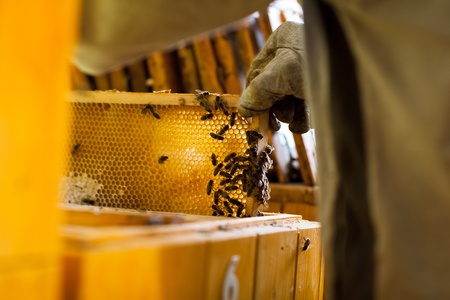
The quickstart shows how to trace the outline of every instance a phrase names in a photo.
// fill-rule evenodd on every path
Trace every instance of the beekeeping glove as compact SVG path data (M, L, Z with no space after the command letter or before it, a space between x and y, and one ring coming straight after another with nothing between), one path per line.
M246 78L246 87L241 96L238 102L238 110L241 115L245 117L255 116L264 112L270 109L270 116L269 125L272 130L277 130L281 127L279 121L289 124L289 129L295 133L306 133L310 128L310 119L308 106L305 100L303 71L305 54L303 44L303 24L289 22L285 22L276 29L267 41L263 48L253 61Z

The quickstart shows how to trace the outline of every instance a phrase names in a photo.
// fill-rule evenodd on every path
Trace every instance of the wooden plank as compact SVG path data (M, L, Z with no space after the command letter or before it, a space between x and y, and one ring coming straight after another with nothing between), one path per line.
M150 74L150 76L153 80L153 90L156 91L171 89L174 92L182 92L181 80L179 77L179 72L176 60L173 54L169 52L157 52L152 54L147 57L147 63Z
M220 73L222 76L219 78L224 88L226 93L240 94L242 91L243 83L239 77L239 72L234 54L233 46L230 39L228 32L222 32L213 38L213 42L214 50L217 56Z
M118 91L129 91L128 80L123 69L119 69L112 71L110 74L111 88Z
M290 156L283 150L287 150L287 146L283 146L283 145L280 141L280 135L278 132L268 131L268 144L273 146L275 149L271 155L271 158L273 158L273 166L276 172L278 181L280 183L284 183L288 182L287 170L286 163L286 157Z
M72 86L71 88L74 90L91 90L91 87L88 80L87 76L83 73L77 68L73 65L70 65L70 74Z
M295 279L295 275L297 251L298 233L296 229L285 227L268 227L258 230L258 238L256 259L254 299L293 299L294 295Z
M141 61L136 61L138 62L133 63L128 66L129 74L131 82L131 88L133 92L148 92L149 90L148 86L147 85L147 74L146 69L145 71L146 66L145 62Z
M95 220L87 222L84 220L87 218L97 219L103 213L130 216L134 216L139 213L133 210L122 209L106 208L102 209L100 215L97 207L84 206L74 207L77 205L61 205L64 215L64 222L69 218L65 217L74 210L80 214L84 213L84 217L73 218L70 222L60 228L62 236L68 241L75 241L75 246L80 241L92 243L101 243L106 241L110 241L128 239L138 237L145 237L167 235L190 233L195 232L204 232L220 230L228 230L252 226L258 226L268 224L276 224L301 220L301 216L296 215L278 214L267 214L263 217L251 218L236 218L238 219L182 214L176 213L154 212L148 212L148 215L158 215L169 220L177 220L176 222L170 223L165 223L164 226L153 226L150 224L143 226L135 223L135 221L130 223L108 222L103 223ZM95 227L88 227L89 224L96 224ZM75 221L82 221L78 224L74 224ZM126 220L124 216L121 221Z
M284 204L284 206L283 213L296 214L301 215L304 220L314 221L318 221L318 210L317 206L309 204L303 203L296 203L288 202Z
M216 93L223 93L224 89L219 80L217 71L218 67L213 48L210 39L206 37L194 40L193 45L195 55L197 63L199 74L200 79L203 90L207 90Z
M111 88L111 86L109 76L110 75L107 74L103 75L95 76L94 79L96 86L97 90L110 90Z
M178 55L180 67L182 82L182 92L187 93L191 93L198 89L202 89L201 83L200 81L198 68L195 60L195 56L194 51L192 45L188 45L182 46L178 49Z
M313 205L316 205L317 200L318 186L309 186L302 184L294 183L290 184L270 183L271 191L271 200L275 198L277 202L282 202L289 203L287 202L298 203L305 203Z
M303 180L306 185L317 185L316 174L315 147L314 143L312 140L311 133L301 134L293 134L296 147L298 155L300 170Z
M248 71L258 51L251 27L247 25L242 28L236 31L236 40L238 49L238 53L240 61L242 65L245 75Z
M139 104L168 105L180 105L180 99L184 99L183 105L192 106L199 106L198 101L195 102L196 94L161 93L136 93L112 91L75 91L69 94L68 99L69 102L96 103L118 103ZM228 107L236 107L240 96L232 94L221 94L222 99L227 102ZM210 104L213 104L214 97L209 97ZM258 119L254 117L253 119Z
M257 19L257 23L264 38L267 42L267 40L270 36L272 33L272 27L270 23L270 17L269 19L267 8L258 10L259 16Z
M284 206L282 202L274 201L272 199L268 201L268 206L264 208L263 212L278 213L283 213L284 211Z
M191 235L165 237L148 239L138 239L105 244L100 246L80 247L75 254L69 250L68 255L78 255L78 268L79 278L74 282L65 282L74 285L68 289L78 291L72 299L88 300L93 299L141 299L148 295L153 299L202 299L204 288L205 272L204 259L206 255L205 240L202 235L190 234ZM71 272L68 265L66 265L66 275Z
M239 230L215 232L206 235L208 240L207 252L206 275L207 279L204 287L205 291L205 295L204 299L222 299L224 282L230 262L233 256L237 255L239 258L234 274L236 276L238 283L237 299L252 299L253 292L256 243L256 234L254 230L239 229Z
M296 278L295 299L310 300L320 299L321 283L322 253L320 235L320 227L319 223L311 222L312 228L306 228L303 226L299 227L298 244ZM306 248L305 244L308 238L311 244Z

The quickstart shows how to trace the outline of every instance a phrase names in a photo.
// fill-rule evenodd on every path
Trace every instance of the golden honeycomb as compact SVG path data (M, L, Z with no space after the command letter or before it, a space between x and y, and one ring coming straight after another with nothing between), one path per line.
M149 94L102 92L85 92L74 101L69 102L71 118L68 144L66 169L62 182L62 201L74 204L84 204L108 207L138 209L167 212L178 212L205 215L218 215L212 205L216 202L225 215L236 217L248 215L250 209L246 206L252 201L239 185L224 184L224 179L218 171L216 166L222 163L225 171L224 159L228 156L244 157L249 147L245 133L253 127L251 120L237 115L235 107L228 107L228 116L220 109L213 110L210 116L202 105L196 104L196 96L189 94L169 94L170 101L158 100L162 95ZM215 200L219 191L228 193L231 204L231 210ZM211 135L229 127L232 116L236 118L233 125L222 134L224 140L214 139ZM213 94L207 98L212 107ZM213 164L212 153L216 156L217 163ZM239 169L234 171L236 176L244 171Z

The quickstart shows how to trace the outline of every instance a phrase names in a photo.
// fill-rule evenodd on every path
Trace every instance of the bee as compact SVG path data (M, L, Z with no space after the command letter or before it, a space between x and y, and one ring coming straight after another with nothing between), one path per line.
M227 162L238 154L234 153L236 152L233 152L229 154L224 158L224 162Z
M229 129L229 125L227 124L225 124L217 133L218 135L222 135Z
M214 211L215 212L219 215L222 216L226 215L225 214L220 208L218 205L214 204L213 203L212 207Z
M207 185L206 189L207 195L210 195L212 191L213 184L213 180L210 180Z
M228 173L223 171L219 171L221 172L219 174L224 177L227 178L231 179L232 177L233 176Z
M311 240L308 238L303 238L304 240L303 246L302 247L302 251L306 251L309 247L311 243Z
M84 198L80 201L84 204L87 205L91 205L91 206L95 205L95 200L93 200L88 198Z
M239 166L238 164L233 164L233 165L230 171L230 175L234 175L236 172Z
M198 89L194 91L198 94L197 95L195 99L199 101L200 106L202 106L208 113L212 113L212 111L209 106L209 104L207 98L210 94L210 92L206 91L198 90Z
M257 141L263 138L263 136L261 134L253 130L248 130L246 133L246 137L247 143L250 147L251 146L256 143L259 142Z
M210 119L214 116L213 115L212 113L208 113L204 115L199 119L204 120Z
M228 191L233 191L238 189L238 186L234 185L232 185L225 187L225 190Z
M219 201L220 193L219 191L215 191L214 194L214 204L217 205L218 205Z
M211 161L213 166L216 166L217 164L217 157L213 152L211 155Z
M268 154L269 155L273 152L274 148L269 145L266 145L265 150L264 148L264 152Z
M238 217L244 217L244 207L243 205L240 207L238 207L236 214Z
M229 161L225 167L226 170L230 170L235 163L231 161L230 162Z
M213 173L215 177L219 172L223 166L223 163L218 164L214 169L214 172Z
M227 116L229 115L229 113L227 109L226 104L222 99L220 95L216 95L214 106L215 109L219 108L220 109L221 109L223 113Z
M229 202L237 206L238 206L238 208L245 206L241 203L241 202L236 199L232 198L231 198L227 200L229 201Z
M208 91L204 91L197 89L194 91L197 93L196 100L200 100L199 99L208 97L210 94L210 92Z
M146 114L149 110L150 112L156 119L160 119L160 117L158 113L156 113L152 105L150 103L148 104L141 110L141 114Z
M159 164L163 164L168 158L168 156L163 155L159 157L158 162Z
M223 180L220 182L220 185L224 185L230 183L231 181L232 180L228 178Z
M230 199L230 197L227 192L224 191L220 189L218 190L220 194L223 198L224 198L228 200Z
M228 201L224 201L224 203L223 203L225 208L227 212L231 214L233 213L233 209L231 207Z
M71 152L72 154L73 155L77 153L81 145L82 144L78 143L74 145Z
M244 174L239 174L235 176L232 180L232 182L236 184L241 180L244 178Z
M236 162L244 162L248 160L248 158L244 156L237 156L232 159Z
M230 128L234 126L235 124L236 116L236 112L232 112L230 118L229 124Z
M249 185L247 192L247 196L250 197L253 193L253 191L254 187L250 186Z
M255 158L257 157L257 153L258 147L257 145L254 145L250 147L244 152L250 156L250 157Z
M224 140L224 137L215 133L211 132L210 131L210 136L215 139L220 140Z

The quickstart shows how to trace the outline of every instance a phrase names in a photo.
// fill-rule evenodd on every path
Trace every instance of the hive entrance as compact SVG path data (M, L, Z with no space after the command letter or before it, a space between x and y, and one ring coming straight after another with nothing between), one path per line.
M123 208L208 215L213 214L214 195L220 189L229 194L232 209L224 214L235 216L245 215L249 205L253 205L252 200L241 188L227 188L233 183L221 184L223 178L219 175L213 176L215 167L211 158L213 152L220 163L230 152L244 158L248 147L246 132L255 128L257 122L235 115L236 97L228 96L223 97L228 103L229 116L219 109L213 111L213 117L204 118L207 113L195 100L195 95L118 93L112 92L84 92L75 94L70 103L71 119L66 173L63 179L63 200L69 203ZM223 140L211 137L211 133L219 133L227 125L233 125L222 134ZM243 170L235 170L235 175L239 175ZM221 204L221 210L228 210ZM152 111L148 110L150 102ZM230 123L232 115L234 120Z

